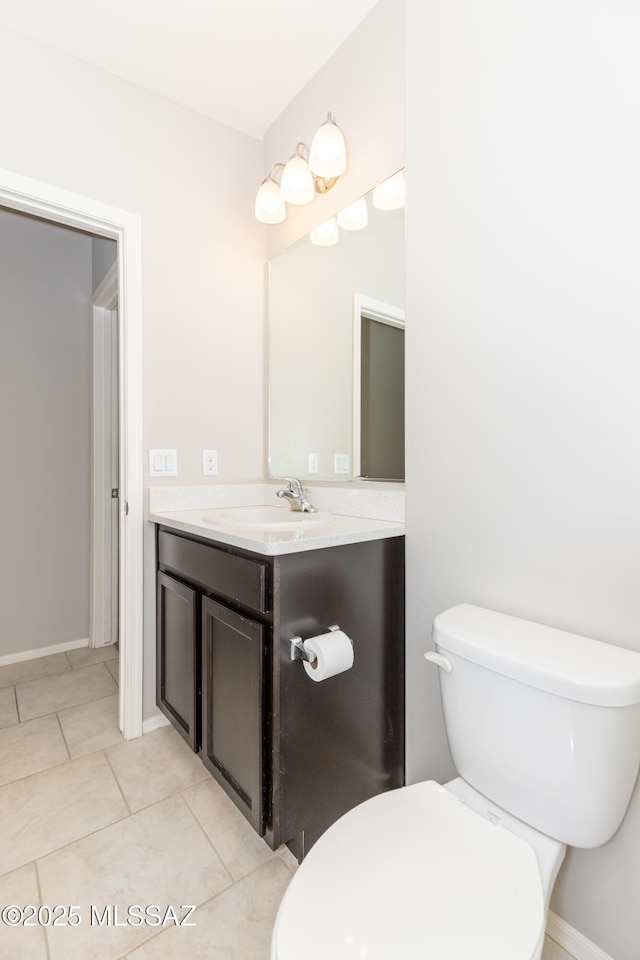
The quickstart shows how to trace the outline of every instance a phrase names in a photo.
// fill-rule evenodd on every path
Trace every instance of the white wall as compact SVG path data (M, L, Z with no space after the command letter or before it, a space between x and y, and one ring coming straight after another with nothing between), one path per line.
M10 170L142 215L143 238L144 382L145 446L178 448L179 484L202 482L202 447L218 448L221 479L262 477L264 460L263 439L264 382L263 369L263 273L265 232L253 217L254 190L262 169L262 144L136 86L12 32L0 30L0 84L20 94L0 101L0 122L3 132L2 166Z
M526 2L458 0L407 0L407 112L408 222L407 365L408 762L410 779L451 774L442 728L435 670L423 661L434 614L455 603L468 601L635 649L640 648L640 394L637 381L640 350L640 176L639 108L640 104L640 19L636 6L617 0L602 4L575 0ZM571 851L556 888L552 908L616 960L637 960L640 937L640 796L616 838L600 851Z
M15 172L141 215L143 252L144 447L177 448L179 473L176 484L202 483L202 448L218 449L221 480L262 478L265 463L264 264L265 229L253 219L255 189L262 176L262 143L212 121L116 77L7 30L0 30L0 87L15 93L0 99L0 127L2 131L2 166ZM145 536L145 717L155 712L155 653L153 536L149 524Z
M24 653L68 641L87 640L89 631L90 488L90 347L91 237L80 232L0 209L0 452L1 469L0 526L3 544L0 553L0 656Z

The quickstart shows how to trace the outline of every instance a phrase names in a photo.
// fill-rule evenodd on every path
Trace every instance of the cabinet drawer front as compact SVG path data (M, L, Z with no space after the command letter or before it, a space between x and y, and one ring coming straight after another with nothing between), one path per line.
M177 575L197 584L204 590L238 602L262 613L270 613L270 598L268 588L268 564L228 553L212 545L203 544L160 530L159 537L159 563L162 568L170 570Z

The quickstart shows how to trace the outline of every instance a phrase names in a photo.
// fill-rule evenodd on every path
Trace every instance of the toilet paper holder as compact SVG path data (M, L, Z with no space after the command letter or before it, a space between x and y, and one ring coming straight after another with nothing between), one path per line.
M304 646L304 641L301 636L296 636L290 639L290 654L289 659L292 661L301 660L311 663L315 662L316 658L315 656L311 656ZM326 632L332 632L339 631L340 629L339 625L335 624L328 627Z

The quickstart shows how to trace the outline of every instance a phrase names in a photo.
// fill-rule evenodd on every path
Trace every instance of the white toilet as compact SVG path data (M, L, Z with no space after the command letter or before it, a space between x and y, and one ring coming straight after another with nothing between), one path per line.
M548 901L568 844L587 848L607 843L624 819L640 766L640 653L628 650L469 605L459 605L436 617L433 630L437 652L424 655L439 665L445 722L451 753L460 777L442 786L430 781L383 793L354 808L325 832L302 862L283 899L273 932L271 960L396 960L400 958L450 960L538 960L542 953Z

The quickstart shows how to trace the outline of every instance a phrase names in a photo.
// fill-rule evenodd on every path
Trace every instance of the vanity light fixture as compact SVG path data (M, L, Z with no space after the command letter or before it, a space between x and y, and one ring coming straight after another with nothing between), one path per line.
M314 178L304 154L304 150L308 153L308 147L301 142L296 145L296 151L287 162L282 173L281 190L283 200L287 203L297 205L303 205L312 201L315 195Z
M275 164L270 174L262 183L256 196L255 215L259 221L268 224L278 224L286 218L286 208L284 204L303 205L312 201L316 193L325 193L331 189L339 177L346 169L347 161L345 140L331 113L327 113L327 118L315 134L310 148L303 142L297 143L295 151L286 164ZM274 172L278 168L283 168L280 185L275 181Z
M276 224L282 222L286 217L286 209L280 186L275 179L274 174L277 168L284 168L284 164L275 164L271 172L263 181L256 195L255 208L255 215L257 220L266 224Z
M309 237L311 243L317 246L330 246L336 244L339 239L338 223L334 216L329 219L310 232Z
M331 179L339 177L347 168L346 144L342 132L329 112L326 120L317 131L312 141L309 158L309 165L313 173L318 177L325 179Z
M378 209L385 211L389 211L399 209L404 206L405 200L405 183L403 170L395 174L376 186L373 192L373 205Z
M365 197L363 196L337 214L337 224L343 229L353 231L363 229L367 226L368 220L368 210Z

